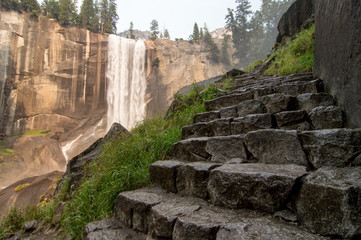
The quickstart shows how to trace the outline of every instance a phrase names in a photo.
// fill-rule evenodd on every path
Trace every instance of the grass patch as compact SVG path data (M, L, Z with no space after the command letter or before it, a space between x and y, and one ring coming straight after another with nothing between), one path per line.
M55 211L55 205L53 201L45 206L28 206L23 210L15 208L11 208L7 215L2 218L0 222L0 240L22 229L25 223L29 221L34 220L44 221L50 223Z
M21 134L21 136L40 136L45 137L51 132L48 130L31 130L27 131Z
M255 62L245 68L245 72L249 72L255 69L255 67L256 67L261 64L265 62L264 60L259 59L258 58Z
M0 155L14 155L17 153L12 149L8 148L4 148L0 147Z
M19 193L20 192L27 187L31 185L30 183L27 183L19 185L15 188L14 187L14 192Z
M274 62L270 66L264 73L266 75L286 75L295 73L308 72L312 72L313 65L314 61L314 36L315 26L313 25L297 34L293 40L288 41L271 55L270 58L276 55Z

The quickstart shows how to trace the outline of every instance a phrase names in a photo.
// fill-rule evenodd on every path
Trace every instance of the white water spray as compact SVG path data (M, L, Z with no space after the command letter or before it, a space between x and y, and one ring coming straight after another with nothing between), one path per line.
M107 124L107 131L115 121L119 123L129 130L133 128L136 124L144 119L145 115L145 102L146 80L145 57L146 49L144 41L138 40L138 41L122 38L114 35L110 35L108 41L108 64L106 77L108 82L107 99L108 103Z

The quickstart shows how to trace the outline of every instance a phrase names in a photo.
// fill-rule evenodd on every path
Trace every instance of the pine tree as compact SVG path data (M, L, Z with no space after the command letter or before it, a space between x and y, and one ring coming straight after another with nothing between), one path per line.
M206 43L209 53L209 55L208 56L211 61L218 63L220 59L220 51L218 47L215 43L209 31L208 30L207 26L205 24L204 31L205 31L204 38L204 42Z
M22 10L31 14L31 16L38 16L40 13L40 7L37 1L35 0L21 0L21 8Z
M84 28L94 32L98 32L99 30L99 22L98 24L99 19L97 17L95 3L94 5L93 0L84 0L81 6L81 9L78 20L79 20L78 26L82 28Z
M192 37L193 40L200 40L200 35L199 28L197 23L194 24L194 25Z
M232 36L233 42L235 49L234 57L238 59L241 66L248 63L247 55L249 48L250 41L249 26L248 18L252 13L250 10L251 6L248 0L238 0L235 2L239 3L235 11L228 8L228 13L226 17L226 27L232 31Z
M153 41L155 41L158 37L159 32L158 29L158 21L154 19L155 20L152 20L150 29L151 33L151 38L149 38Z
M230 35L226 34L224 34L224 36L222 44L222 53L221 60L224 65L229 66L231 65L229 50L230 46L229 47L229 42L231 38Z
M132 39L135 39L136 38L134 34L134 25L132 21L130 23L129 31L129 35L131 36L128 36Z
M164 38L169 39L170 39L170 35L168 29L165 29L164 32Z
M204 39L204 35L203 30L204 29L200 28L200 40L203 40Z
M115 1L116 0L102 0L100 4L100 10L101 28L101 32L104 33L110 33L115 34L117 29L116 28L116 24L119 18L116 11L117 5Z
M72 25L72 26L76 25L77 17L76 4L76 0L60 0L59 3L59 18L58 20L61 25Z
M59 1L55 0L44 0L42 4L43 11L43 15L48 17L49 18L55 19L58 21L59 21L59 17L60 7Z
M8 11L12 10L17 11L21 11L21 6L19 2L17 1L19 0L0 0L0 9L3 10Z

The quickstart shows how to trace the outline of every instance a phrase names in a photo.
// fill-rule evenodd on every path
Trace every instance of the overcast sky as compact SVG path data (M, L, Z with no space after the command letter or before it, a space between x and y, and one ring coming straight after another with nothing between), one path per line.
M159 30L168 29L172 39L179 38L187 39L192 34L194 23L197 22L199 27L203 27L205 22L207 25L209 30L212 31L218 28L224 27L225 23L225 16L227 13L227 8L235 9L236 5L235 0L117 0L117 8L119 19L117 26L117 31L120 32L129 29L130 22L133 21L135 29L142 30L149 30L151 21L155 18L159 24ZM261 0L250 0L253 11L259 9L261 4ZM82 0L78 0L78 5L81 5ZM40 4L43 0L38 0Z

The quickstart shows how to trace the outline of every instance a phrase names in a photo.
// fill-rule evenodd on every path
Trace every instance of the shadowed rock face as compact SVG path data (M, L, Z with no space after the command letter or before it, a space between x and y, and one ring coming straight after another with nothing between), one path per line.
M356 0L333 1L331 0L316 0L316 10L315 19L316 23L315 36L315 60L314 73L324 80L325 87L335 98L339 106L345 111L346 117L346 122L349 127L361 127L361 83L360 83L361 69L361 2Z
M291 5L287 11L282 17L279 22L278 27L279 34L277 37L276 41L279 43L283 42L287 37L291 37L298 33L301 27L312 21L314 12L315 12L314 8L315 0L297 0Z

